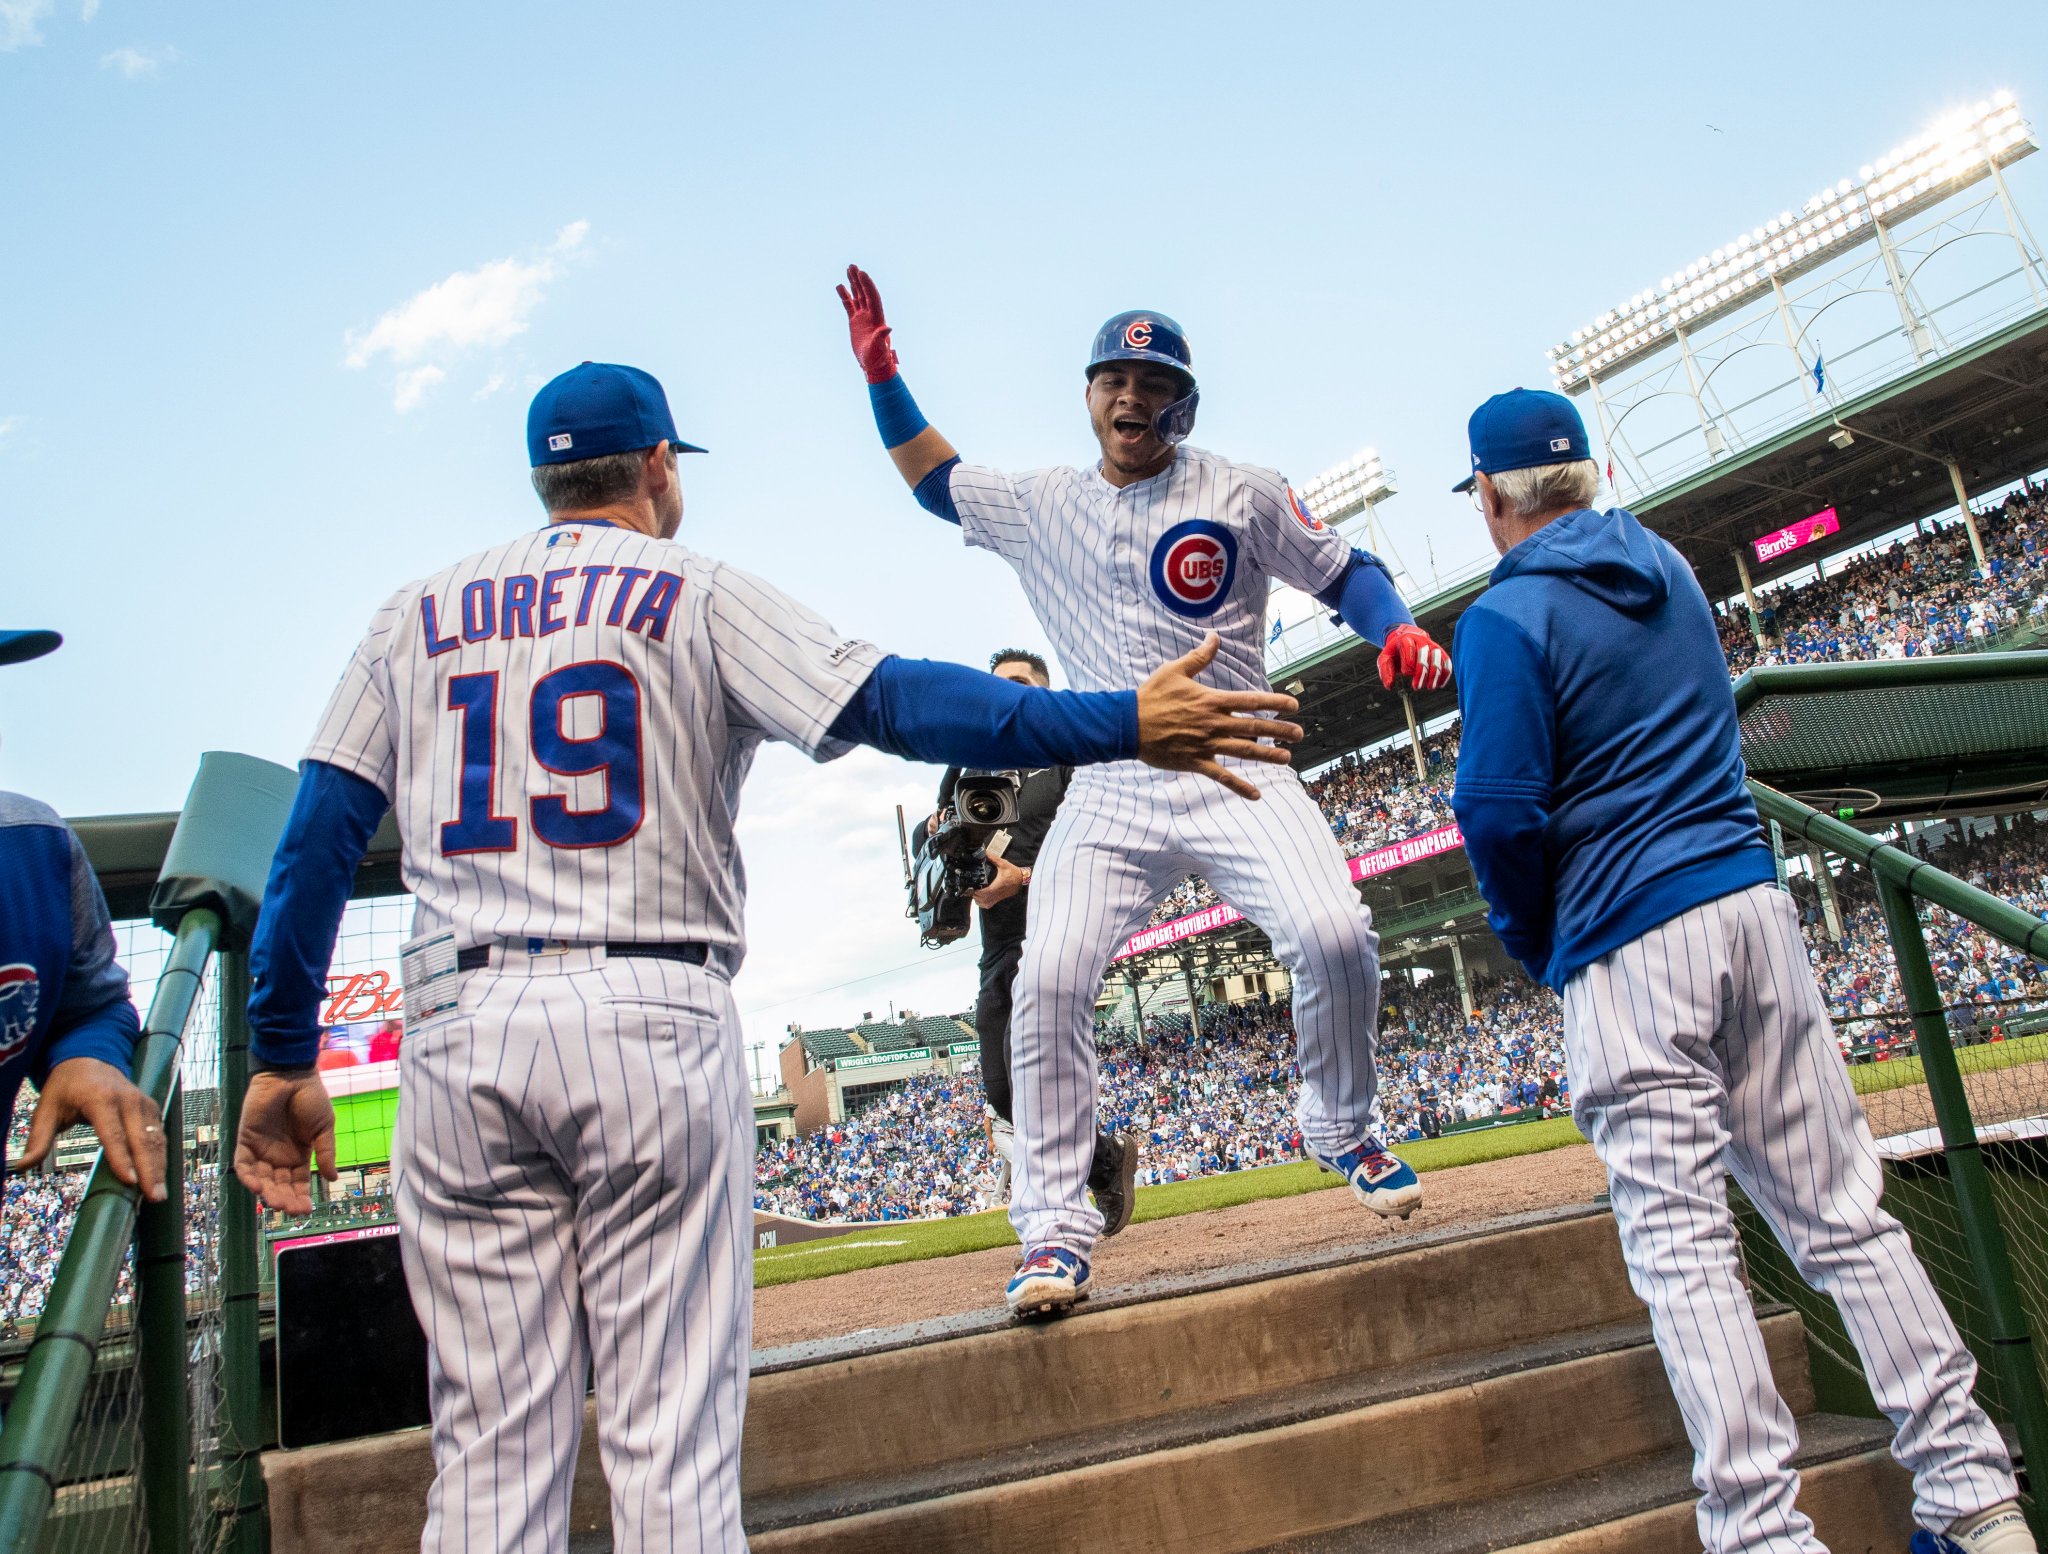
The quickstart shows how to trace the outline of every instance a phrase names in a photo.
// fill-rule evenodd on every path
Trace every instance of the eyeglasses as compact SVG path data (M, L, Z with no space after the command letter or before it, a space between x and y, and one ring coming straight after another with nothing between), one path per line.
M1486 506L1482 495L1476 483L1467 490L1468 498L1476 511L1484 518L1486 511Z

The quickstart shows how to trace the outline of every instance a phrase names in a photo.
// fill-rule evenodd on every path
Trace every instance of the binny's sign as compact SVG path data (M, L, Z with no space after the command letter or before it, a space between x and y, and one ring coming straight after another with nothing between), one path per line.
M1758 563L1768 563L1793 551L1839 531L1840 525L1836 508L1830 507L1751 542Z

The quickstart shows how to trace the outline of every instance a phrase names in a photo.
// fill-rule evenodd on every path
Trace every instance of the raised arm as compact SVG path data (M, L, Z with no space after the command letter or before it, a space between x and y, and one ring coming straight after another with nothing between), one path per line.
M848 317L852 349L866 376L878 431L900 474L925 506L938 513L925 488L930 477L960 457L948 440L925 420L903 381L882 304L872 279L857 266L848 266L846 283L835 288ZM940 511L937 515L952 518L952 514Z

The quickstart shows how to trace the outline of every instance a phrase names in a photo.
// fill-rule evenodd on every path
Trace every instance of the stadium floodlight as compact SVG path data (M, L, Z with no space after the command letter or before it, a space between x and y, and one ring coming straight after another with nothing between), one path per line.
M1299 489L1298 495L1314 517L1326 523L1335 524L1394 494L1396 490L1393 474L1386 469L1375 451L1366 449L1351 459L1320 475Z
M1671 342L1677 332L1736 309L1770 290L1770 282L1809 270L1872 235L1874 223L1891 224L1949 198L1959 190L2039 148L2011 93L2002 91L1973 109L1949 116L1927 132L1815 195L1795 214L1788 211L1685 266L1549 349L1555 386L1566 392Z

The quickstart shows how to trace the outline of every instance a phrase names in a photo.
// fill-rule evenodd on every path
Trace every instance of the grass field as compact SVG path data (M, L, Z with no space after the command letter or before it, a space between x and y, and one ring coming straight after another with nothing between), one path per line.
M860 1269L1016 1244L1006 1216L1000 1210L945 1220L874 1226L841 1236L755 1252L756 1289ZM1144 1222L1337 1187L1340 1179L1309 1162L1297 1162L1139 1189L1134 1219ZM1420 1172L1539 1152L1581 1142L1581 1136L1568 1118L1498 1127L1400 1146L1397 1153Z
M1015 1239L1002 1211L944 1220L880 1226L755 1254L755 1287L762 1288L854 1270L1012 1245ZM1306 1161L1139 1189L1134 1219L1144 1222L1337 1187L1339 1178ZM1420 1172L1539 1152L1581 1142L1581 1136L1568 1117L1550 1121L1516 1124L1399 1146L1398 1153ZM2048 1034L1962 1049L1956 1057L1964 1074L1991 1072L2048 1060ZM1851 1076L1858 1095L1869 1095L1925 1082L1921 1061L1908 1058L1852 1067Z
M2048 1035L2037 1035L1961 1049L1957 1053L1958 1068L1965 1075L2002 1070L2048 1060ZM1859 1096L1925 1083L1924 1067L1918 1058L1901 1058L1878 1064L1859 1064L1851 1068L1852 1081Z

